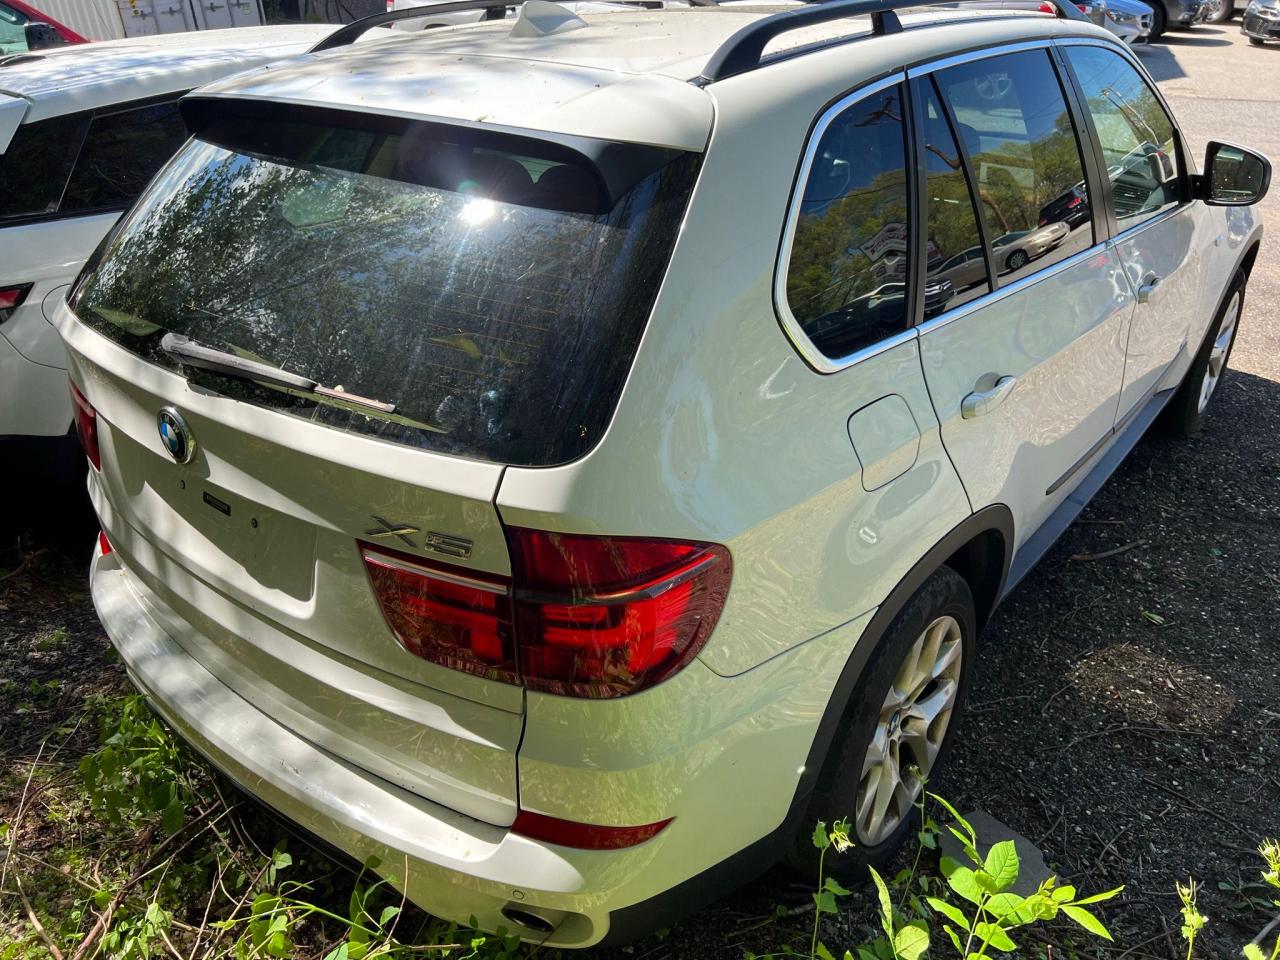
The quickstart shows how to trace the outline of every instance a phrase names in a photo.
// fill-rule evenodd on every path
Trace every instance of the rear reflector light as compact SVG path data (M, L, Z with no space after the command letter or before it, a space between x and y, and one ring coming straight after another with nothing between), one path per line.
M30 283L5 287L0 287L0 323L7 321L18 306L23 303L32 286Z
M510 828L513 833L537 840L574 848L592 850L612 850L635 846L654 837L672 822L672 818L641 826L618 827L580 823L521 810Z
M74 383L69 381L70 390L75 418L76 429L82 448L95 469L101 470L101 461L98 440L97 417L96 410Z
M365 568L385 619L402 646L411 653L437 664L492 679L518 684L513 642L509 585L505 581L481 579L469 571L427 563L412 555L362 542L361 551Z
M585 698L609 698L627 695L657 684L686 666L699 652L714 629L728 593L733 564L725 547L697 542L557 534L511 527L508 531L513 570L512 580L479 578L473 572L430 562L384 547L360 543L363 562L383 614L397 639L409 652L440 665L550 693Z
M98 540L100 551L103 556L109 555L113 552L113 548L104 531L100 531Z

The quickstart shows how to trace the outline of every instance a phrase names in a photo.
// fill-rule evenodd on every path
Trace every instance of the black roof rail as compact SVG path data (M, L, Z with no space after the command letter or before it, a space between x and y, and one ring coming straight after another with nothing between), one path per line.
M929 5L928 0L825 0L805 7L778 13L758 20L740 29L727 39L710 58L699 79L703 83L713 82L757 69L765 60L764 51L769 42L779 35L809 26L857 16L871 16L874 36L900 32L902 27L895 10ZM1056 8L1058 17L1089 22L1071 0L1046 0ZM963 4L947 3L949 7Z
M437 14L473 10L486 10L485 20L505 20L507 9L521 6L524 0L448 0L448 2L433 3L376 14L357 20L338 29L321 40L308 51L312 53L350 44L372 28L402 20L421 19ZM656 5L654 0L607 0L621 5L651 8ZM718 6L718 0L688 0L691 6Z
M438 14L474 10L486 10L485 20L500 20L505 18L507 8L512 5L510 0L451 0L445 2L378 13L355 21L336 30L315 44L308 52L312 53L350 44L372 28L402 20L419 19Z

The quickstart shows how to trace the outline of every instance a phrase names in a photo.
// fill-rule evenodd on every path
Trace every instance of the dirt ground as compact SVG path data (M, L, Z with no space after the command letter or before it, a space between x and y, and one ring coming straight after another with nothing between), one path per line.
M1274 239L1265 245L1251 284L1240 338L1205 432L1191 442L1148 437L989 625L956 751L934 786L962 809L981 808L1036 842L1059 875L1091 891L1125 884L1125 895L1101 911L1117 942L1103 951L1113 957L1181 958L1174 881L1194 876L1203 884L1202 907L1211 919L1200 956L1233 957L1270 915L1251 898L1260 863L1253 849L1262 838L1280 834L1280 412L1280 247ZM128 689L88 601L85 574L89 545L84 537L16 539L6 533L0 555L0 820L48 732L73 730L88 693ZM1234 26L1200 29L1144 54L1197 150L1210 133L1280 155L1280 50L1249 48ZM777 869L668 932L609 956L654 960L732 957L809 942L808 886ZM863 939L871 918L860 893L822 933L832 948ZM74 732L64 750L88 749L94 730ZM1263 205L1263 216L1280 224L1280 196Z

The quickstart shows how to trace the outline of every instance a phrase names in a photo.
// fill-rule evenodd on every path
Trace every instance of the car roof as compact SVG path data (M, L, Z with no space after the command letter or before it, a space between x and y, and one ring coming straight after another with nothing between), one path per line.
M11 101L25 101L23 123L187 90L242 69L302 53L335 29L332 25L283 25L179 33L64 46L12 58L9 63L0 63L0 112L10 115L23 106Z
M715 52L735 31L783 8L698 6L681 9L624 11L581 15L586 27L542 36L517 36L510 19L429 30L320 52L263 70L252 70L202 89L197 97L246 99L583 136L700 151L705 148L714 112L714 87L693 83ZM931 9L923 13L903 13L901 33L866 38L867 80L884 73L883 63L914 63L972 48L972 41L952 36L941 24L965 20L993 44L1047 36L1074 34L1110 38L1102 28L1026 11ZM808 27L785 34L766 50L772 53L870 31L870 18L862 17Z

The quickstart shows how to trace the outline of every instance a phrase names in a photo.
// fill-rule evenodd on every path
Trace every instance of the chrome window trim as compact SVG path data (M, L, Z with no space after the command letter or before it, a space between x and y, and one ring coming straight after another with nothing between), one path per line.
M1149 227L1153 227L1166 221L1191 209L1192 203L1188 201L1177 204L1132 226L1125 227L1112 236L1109 242L1113 244L1119 244L1136 236Z
M921 337L979 310L996 303L1008 296L1018 293L1070 269L1099 254L1105 254L1112 241L1103 241L1043 269L1007 285L922 323L916 329Z
M786 297L786 284L803 195L818 147L829 126L843 112L860 101L906 81L907 73L900 71L844 95L824 110L811 130L790 200L774 276L773 295L775 311L786 335L802 358L817 372L825 374L837 372L915 338L915 328L908 328L885 339L840 358L829 358L812 342L791 310ZM904 151L908 151L910 133L904 125Z
M913 79L955 66L1003 55L1039 49L1048 49L1054 41L1049 38L1016 42L978 49L913 66L907 70L907 78Z

